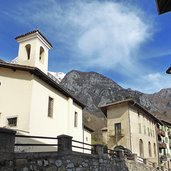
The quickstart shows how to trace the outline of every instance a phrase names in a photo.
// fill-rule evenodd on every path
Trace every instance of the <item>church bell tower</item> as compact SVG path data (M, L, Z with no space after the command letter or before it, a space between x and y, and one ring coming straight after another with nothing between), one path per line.
M18 58L17 63L21 65L24 65L38 68L42 71L47 74L48 70L48 52L52 47L51 43L50 43L44 35L38 30L34 30L34 31L26 33L27 34L21 35L15 38L18 43L19 43Z

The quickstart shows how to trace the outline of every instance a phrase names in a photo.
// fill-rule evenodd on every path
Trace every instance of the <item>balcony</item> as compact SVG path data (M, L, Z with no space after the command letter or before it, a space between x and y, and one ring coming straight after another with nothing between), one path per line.
M171 150L171 142L169 142L169 147Z
M167 147L165 143L161 142L158 142L160 150L161 149L165 149Z
M168 136L170 140L171 138L171 131L168 131Z
M124 136L124 130L122 129L118 131L117 130L117 134L113 131L115 130L109 130L109 136L112 137L116 137L116 135L119 139L120 138Z
M157 130L157 134L162 136L165 137L165 132L162 130L158 128Z

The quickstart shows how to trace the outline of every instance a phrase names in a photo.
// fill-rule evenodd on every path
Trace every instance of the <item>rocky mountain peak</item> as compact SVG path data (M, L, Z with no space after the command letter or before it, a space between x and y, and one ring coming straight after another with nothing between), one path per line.
M112 80L98 73L94 72L83 72L74 70L70 72L66 74L66 75L60 83L65 88L79 99L86 105L86 109L85 110L99 117L103 116L102 112L99 108L99 106L114 102L119 100L123 100L129 98L131 98L135 100L152 113L160 118L164 119L168 118L171 122L171 115L170 117L171 109L171 89L163 89L160 91L156 93L152 94L145 94L141 92L133 90L129 88L125 89Z

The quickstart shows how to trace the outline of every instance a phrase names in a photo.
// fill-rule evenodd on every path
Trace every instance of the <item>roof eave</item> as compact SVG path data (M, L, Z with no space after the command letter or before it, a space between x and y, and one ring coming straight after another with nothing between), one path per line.
M49 84L56 89L66 96L72 98L75 103L79 105L79 106L83 108L82 109L86 106L83 103L78 100L66 90L63 88L47 75L44 73L39 69L35 67L28 66L15 64L5 63L0 63L0 67L7 68L11 69L15 71L15 70L19 70L29 72L32 74L33 74L44 81Z

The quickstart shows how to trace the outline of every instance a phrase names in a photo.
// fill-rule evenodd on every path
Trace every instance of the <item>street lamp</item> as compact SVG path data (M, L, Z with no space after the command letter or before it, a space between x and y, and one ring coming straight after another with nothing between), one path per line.
M166 71L167 74L171 74L171 67L169 67Z
M156 1L158 12L159 15L167 12L171 11L171 0L156 0Z

